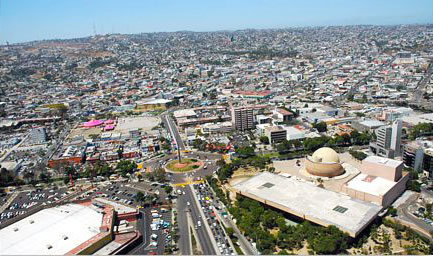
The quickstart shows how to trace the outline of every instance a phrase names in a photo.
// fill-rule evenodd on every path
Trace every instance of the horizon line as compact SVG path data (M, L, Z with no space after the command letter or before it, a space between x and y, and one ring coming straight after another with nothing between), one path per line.
M233 32L251 30L273 30L296 29L316 28L333 27L345 27L368 26L386 27L399 26L424 26L433 25L433 22L429 23L408 23L386 24L363 24L329 25L316 25L294 26L277 27L261 28L253 28L231 29L207 30L203 31L197 30L186 30L164 31L138 32L134 33L108 33L102 34L88 35L80 37L61 38L41 39L20 42L10 43L6 40L4 44L0 43L0 47L9 46L15 46L48 41L62 41L71 40L84 39L93 37L97 36L118 35L135 35L146 34L169 33L189 32L196 33L205 33L228 32Z

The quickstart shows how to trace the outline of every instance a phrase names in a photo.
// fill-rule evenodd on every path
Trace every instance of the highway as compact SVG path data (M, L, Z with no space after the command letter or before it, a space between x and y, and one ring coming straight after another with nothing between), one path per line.
M184 193L178 197L176 207L177 207L180 239L179 242L179 248L182 255L187 255L192 254L190 231L190 226L197 227L197 241L200 245L204 255L214 255L218 253L215 242L213 239L211 231L206 227L207 223L197 202L190 186L175 187L175 190L181 189ZM174 173L170 175L170 184L188 183L198 177L203 178L208 175L212 175L217 169L215 162L221 158L220 154L200 152L191 152L190 154L182 153L183 157L197 158L205 162L206 169L202 168L198 171L187 174L181 173L178 174ZM165 127L175 141L175 145L181 150L185 150L185 146L182 140L176 125L169 115L163 114L161 117ZM234 228L241 244L242 249L249 254L253 255L258 253L256 251L241 233L230 218L230 226L234 226ZM161 167L164 162L177 158L177 154L173 153L161 158L149 161L146 161L146 165L152 169ZM193 223L188 223L188 210ZM201 228L196 225L198 221L201 221ZM188 201L190 205L188 206Z
M426 74L423 79L418 85L414 92L414 96L413 94L414 100L413 98L414 103L421 103L425 101L429 101L423 98L423 94L425 91L425 87L428 81L429 81L432 74L433 68L433 61L431 61L429 65L429 67Z
M186 203L183 198L179 198L177 201L177 221L179 229L179 233L181 234L178 242L181 255L191 255L192 253L191 242L190 236L191 236L189 229L189 225L187 213L188 211Z
M181 196L182 204L190 203L189 207L191 215L193 222L193 226L196 226L199 220L201 222L201 226L197 228L196 232L198 236L196 239L200 244L204 255L217 255L213 245L208 231L205 226L205 220L200 211L197 204L190 186L186 186L182 189L186 194Z
M180 150L184 150L185 148L185 146L182 140L175 123L174 122L169 115L162 115L161 117L166 129L168 129L177 146Z

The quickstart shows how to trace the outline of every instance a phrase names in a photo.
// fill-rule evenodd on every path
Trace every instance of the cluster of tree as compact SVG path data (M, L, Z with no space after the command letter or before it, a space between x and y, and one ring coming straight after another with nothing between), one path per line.
M164 150L168 150L167 151L171 150L171 145L169 140L163 137L161 137L160 139L162 146L161 144L161 148Z
M293 150L298 150L302 149L309 152L314 151L320 148L325 146L330 147L337 147L355 145L367 145L373 137L366 132L360 133L357 131L352 131L350 135L348 134L337 135L333 137L331 136L323 136L312 138L306 138L302 143L296 140L290 141L284 141L276 146L277 150L280 152L285 152Z
M293 140L287 141L289 140L285 140L280 143L276 145L276 148L278 152L282 153L287 152L293 149L297 149L303 146L301 141L299 140Z
M4 187L14 185L21 185L25 182L16 177L16 175L12 172L8 170L5 168L1 168L0 171L0 187Z
M306 240L312 251L317 254L331 254L344 253L349 247L349 237L344 233L334 226L324 227L313 225L307 221L295 226L288 225L282 214L264 206L258 202L244 197L239 197L234 206L229 208L229 210L236 220L239 228L245 235L253 239L257 244L257 249L263 254L271 254L275 251L276 247L283 250L290 250L302 248ZM269 231L275 228L279 228L278 234L274 235Z
M349 150L349 153L356 159L360 161L364 160L367 156L367 154L365 154L365 153L361 151Z
M244 159L255 156L255 152L253 147L249 146L244 146L246 147L240 147L235 150L236 153L239 157Z
M52 177L50 173L48 173L42 172L39 176L39 178L42 182L47 183L51 183L52 181Z
M232 176L235 170L235 166L231 163L228 164L224 162L224 164L220 166L218 172L217 171L218 179L222 182L224 182Z
M143 66L142 64L135 62L131 62L127 64L117 64L117 66L118 70L125 71L132 71L137 69L141 69Z
M350 133L351 143L355 145L368 145L372 138L372 134L371 136L368 132L364 132L360 133L356 130L355 130Z
M412 248L408 248L406 252L404 253L411 254L420 254L429 255L433 254L433 242L430 241L429 238L423 236L408 227L392 221L392 220L385 218L383 220L383 224L387 227L389 227L393 229L395 233L396 239L400 239L404 238L406 240L411 241L417 244L418 246L414 247ZM420 246L419 247L420 243L419 241L423 241L427 246Z
M9 73L10 75L18 77L23 77L30 76L36 73L36 70L29 68L20 68L16 69L11 69Z
M142 205L150 205L154 204L159 200L159 196L156 194L149 194L146 196L143 192L139 191L136 194L136 198L135 200Z
M117 164L116 169L120 172L123 177L126 177L127 174L131 174L137 169L137 165L134 161L124 160L119 160L121 161Z
M241 167L253 167L258 169L262 169L266 168L266 165L270 163L270 158L266 156L259 156L254 153L254 149L251 147L244 147L236 149L236 153L238 154L239 158L234 158L231 163L227 163L223 160L216 161L219 168L218 173L217 171L218 178L221 182L225 182L228 179L233 175L234 171Z
M153 182L156 181L160 183L164 183L166 180L166 173L164 168L158 168L153 171L148 173L146 173L146 177L149 181Z
M259 137L260 142L263 144L269 145L267 144L271 143L269 142L269 138L266 136L263 136Z
M226 194L225 195L223 191L218 185L218 181L216 178L212 178L212 176L206 176L206 179L208 183L212 188L216 195L222 203L223 202L226 206L229 201L229 199Z
M409 131L409 139L414 140L419 137L430 135L433 135L433 124L431 123L419 123L411 128Z
M417 171L412 168L405 168L404 170L409 172L409 176L410 178L408 182L407 183L407 189L413 191L417 192L421 192L421 185L418 181L419 176Z
M93 178L97 176L101 176L108 177L114 173L114 172L113 168L106 163L107 162L98 161L93 164L86 167L84 172L83 175L84 177L89 178Z
M315 123L313 124L313 128L317 129L318 132L326 132L327 130L327 126L326 122L320 121L322 122Z
M106 65L111 64L111 62L114 60L108 59L97 58L89 64L88 67L92 69L96 69L102 67Z

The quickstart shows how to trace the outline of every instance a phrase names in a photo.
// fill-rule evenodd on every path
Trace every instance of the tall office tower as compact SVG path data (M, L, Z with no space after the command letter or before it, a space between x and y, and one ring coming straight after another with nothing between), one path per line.
M231 112L232 121L232 125L233 129L238 130L244 131L245 130L253 129L255 128L254 119L254 113L252 108L246 107L232 107Z
M402 126L402 122L401 120L397 120L393 122L392 126L391 143L390 147L394 152L394 157L401 156L401 140Z
M384 126L377 128L375 132L377 138L376 142L371 142L370 145L371 150L377 155L382 157L393 158L401 155L401 143L402 121L400 120L395 120L392 125Z

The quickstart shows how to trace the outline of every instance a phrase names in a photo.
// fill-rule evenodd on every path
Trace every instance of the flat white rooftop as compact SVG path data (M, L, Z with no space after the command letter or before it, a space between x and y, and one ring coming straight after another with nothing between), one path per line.
M92 208L76 204L70 204L42 210L20 221L0 230L0 255L60 255L65 254L82 243L99 233L99 229L102 223L102 215ZM48 249L49 244L52 248ZM33 224L29 223L34 220ZM15 231L16 227L19 230Z
M184 109L175 111L174 110L174 114L175 118L186 117L191 116L195 116L197 115L195 111L193 110L195 109Z
M386 194L389 190L395 186L396 182L391 181L383 178L382 177L372 176L365 174L361 173L347 183L347 187L352 189L370 194L378 196L382 196Z
M379 164L386 166L395 168L402 164L404 162L396 160L382 157L376 156L369 156L363 160L363 162L367 162Z
M378 205L356 199L343 194L320 188L310 183L300 180L295 177L288 178L267 172L263 172L249 179L235 185L234 188L247 197L256 197L268 204L275 204L280 209L324 226L333 225L348 233L352 236L355 236L365 228L377 215L381 211L382 207Z

